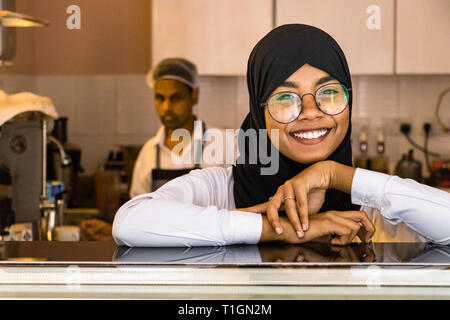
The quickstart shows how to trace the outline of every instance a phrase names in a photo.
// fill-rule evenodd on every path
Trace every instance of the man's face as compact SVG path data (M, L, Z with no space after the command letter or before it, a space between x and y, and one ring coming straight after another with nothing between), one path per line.
M156 110L164 126L168 129L174 129L181 128L186 122L192 118L192 108L197 103L198 97L198 89L194 89L191 91L189 87L180 81L169 79L161 79L156 81L154 86L155 100L155 104Z

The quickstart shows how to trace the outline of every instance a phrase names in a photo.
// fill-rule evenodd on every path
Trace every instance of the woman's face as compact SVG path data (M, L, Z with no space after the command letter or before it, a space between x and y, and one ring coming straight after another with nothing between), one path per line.
M286 124L281 123L274 120L269 113L267 107L265 109L265 121L269 136L271 138L271 129L279 129L279 151L289 158L299 163L308 164L314 163L328 158L337 148L343 140L347 132L349 124L349 108L347 107L342 113L332 116L321 112L316 105L312 95L305 95L302 99L302 107L301 112L297 119L290 123ZM322 86L331 83L340 83L331 77L328 73L307 64L305 64L294 73L280 86L271 94L287 91L293 92L300 96L309 93L314 94L317 89ZM309 131L312 133L317 132L324 135L317 138L307 139Z

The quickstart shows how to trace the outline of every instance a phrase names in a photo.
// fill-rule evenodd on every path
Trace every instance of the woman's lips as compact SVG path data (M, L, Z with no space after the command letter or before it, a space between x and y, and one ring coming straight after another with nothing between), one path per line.
M314 129L304 130L300 130L293 132L289 134L295 141L305 145L314 145L318 144L324 140L327 136L331 130L331 128L316 128Z

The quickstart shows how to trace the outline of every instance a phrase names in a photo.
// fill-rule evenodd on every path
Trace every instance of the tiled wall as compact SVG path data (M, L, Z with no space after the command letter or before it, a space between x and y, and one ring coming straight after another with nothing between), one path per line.
M143 75L59 76L0 76L0 88L10 93L28 90L52 99L60 115L68 117L69 142L76 145L82 149L82 163L88 175L95 173L98 167L106 158L110 150L117 150L120 145L141 145L156 132L160 125L153 104L152 91L146 86L144 73ZM386 149L392 167L410 147L405 138L398 134L399 120L409 120L412 124L412 138L420 144L424 144L421 129L422 122L430 120L435 126L434 109L439 93L450 86L450 76L357 76L353 78L354 98L352 119L354 155L358 156L358 140L360 129L364 126L370 127L369 146L369 154L375 154L376 137L378 128L383 128L386 136ZM248 96L245 77L201 77L199 103L194 110L198 117L206 121L209 127L238 128L248 111ZM429 144L430 150L440 152L445 159L450 159L450 134L445 135L435 130ZM442 117L450 126L450 94L444 98L441 108ZM415 157L423 163L424 157L419 151L415 151Z
M376 141L378 130L382 128L386 136L386 154L390 160L391 174L395 165L402 155L408 152L412 147L399 132L400 123L404 121L411 123L412 127L411 136L414 141L420 145L424 145L423 122L430 122L432 126L432 136L429 141L429 150L439 152L444 159L450 159L450 133L445 134L438 125L435 119L434 113L439 94L445 89L450 87L450 76L361 76L353 78L353 84L355 96L352 120L353 128L353 145L354 155L359 155L359 133L362 127L367 125L370 129L369 144L369 155L376 155ZM447 94L442 101L440 114L445 123L450 127L450 94ZM423 174L428 175L425 164L424 153L414 149L414 157L423 163Z

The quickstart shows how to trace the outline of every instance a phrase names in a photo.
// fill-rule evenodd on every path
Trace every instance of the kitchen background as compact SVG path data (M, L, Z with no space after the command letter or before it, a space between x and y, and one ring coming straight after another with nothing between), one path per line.
M183 56L197 63L200 74L200 99L195 113L211 127L238 128L248 111L248 97L245 75L247 58L256 41L276 25L292 22L311 24L322 28L337 39L347 56L352 73L354 101L352 116L354 156L359 156L359 135L364 127L368 127L368 156L376 155L376 139L380 128L384 133L390 172L405 153L412 148L399 129L401 121L412 125L411 138L422 146L424 138L422 125L426 120L432 124L429 149L440 153L443 159L450 159L450 135L439 128L434 113L439 94L450 85L450 2L446 0L322 0L318 1L300 0L128 0L41 0L37 1L17 0L17 11L50 21L50 26L43 28L17 28L17 51L13 66L0 66L0 88L8 93L27 91L51 98L60 116L68 118L68 141L82 150L81 164L85 171L80 176L93 177L107 158L110 150L118 151L121 145L141 145L156 133L160 125L154 109L152 92L145 82L146 73L161 59L168 56ZM67 7L74 4L81 8L81 29L70 30L66 27ZM446 95L442 102L440 113L443 122L450 127L450 95ZM414 157L423 163L423 175L428 176L423 153L415 149Z

